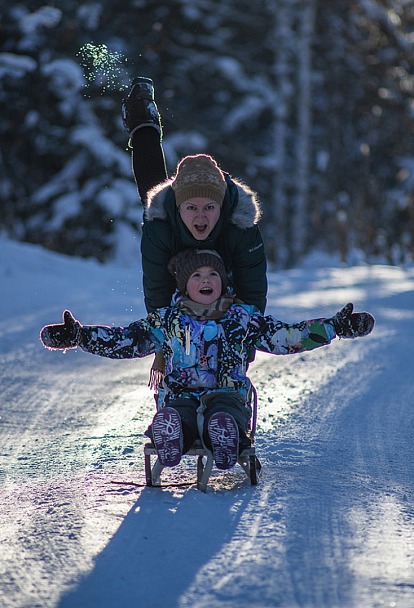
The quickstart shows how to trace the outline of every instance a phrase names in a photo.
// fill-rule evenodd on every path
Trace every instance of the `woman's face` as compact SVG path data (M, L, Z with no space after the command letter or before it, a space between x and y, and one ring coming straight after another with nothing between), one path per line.
M212 303L218 299L221 295L222 287L222 281L220 275L213 267L207 266L203 266L196 269L190 276L187 283L187 292L190 299L198 303L207 305Z
M195 239L202 241L208 237L217 223L220 215L221 207L217 202L205 197L193 198L183 202L179 207L180 216L183 222Z

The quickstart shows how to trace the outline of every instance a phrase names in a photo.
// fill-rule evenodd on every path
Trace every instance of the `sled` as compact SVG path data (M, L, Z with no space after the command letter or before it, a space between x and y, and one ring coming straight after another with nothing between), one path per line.
M254 446L257 420L257 392L253 385L250 387L248 402L252 412L250 429L248 435L252 446L242 451L238 458L238 463L241 467L253 486L257 484L261 472L262 466L256 454L255 444ZM188 456L197 458L197 489L203 492L207 491L208 482L214 465L213 454L203 446L201 440L197 440L183 458ZM161 484L161 474L164 467L160 463L158 459L156 449L151 441L144 446L144 453L146 486L151 487L159 487ZM156 457L155 463L153 465L151 458Z

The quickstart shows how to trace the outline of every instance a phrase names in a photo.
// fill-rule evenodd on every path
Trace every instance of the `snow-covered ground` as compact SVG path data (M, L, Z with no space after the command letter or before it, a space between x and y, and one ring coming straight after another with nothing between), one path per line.
M143 432L153 413L153 399L147 385L150 360L110 361L76 351L52 352L43 348L37 334L44 323L59 322L62 310L67 307L84 323L125 324L144 315L139 269L110 267L56 255L36 247L2 240L0 244L1 482L0 555L0 605L5 608L165 608L384 607L413 608L414 595L414 268L379 266L304 268L270 275L269 312L287 321L332 314L348 301L375 314L378 323L371 337L355 341L336 340L330 347L286 358L259 354L249 373L260 395L257 450L265 470L257 487L251 487L241 469L213 474L207 495L191 487L150 488L111 484L111 480L143 482ZM193 460L186 457L183 465L168 474L168 480L193 480Z

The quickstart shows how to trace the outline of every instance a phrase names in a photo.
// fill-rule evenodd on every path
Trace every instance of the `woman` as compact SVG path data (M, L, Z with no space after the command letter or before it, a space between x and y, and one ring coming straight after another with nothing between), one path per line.
M175 175L168 179L162 147L162 127L159 113L154 98L153 82L146 78L138 78L133 81L132 88L122 107L123 120L125 128L129 134L129 144L132 149L133 169L139 192L145 209L141 246L145 303L148 311L169 305L175 286L167 268L170 258L183 249L201 247L218 251L224 261L230 282L239 298L246 303L257 306L261 311L265 311L267 288L265 250L258 223L261 216L260 204L255 193L241 181L233 179L219 168L215 160L210 156L202 154L186 157L179 162Z

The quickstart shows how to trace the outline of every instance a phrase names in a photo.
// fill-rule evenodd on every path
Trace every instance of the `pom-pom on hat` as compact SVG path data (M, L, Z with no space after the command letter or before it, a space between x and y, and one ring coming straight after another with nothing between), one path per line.
M187 249L180 252L172 257L168 265L168 269L173 276L175 276L177 287L183 295L186 293L186 286L191 275L199 268L205 266L211 267L215 269L221 277L222 285L222 294L226 291L228 284L228 279L224 263L220 255L214 250Z
M185 201L193 198L206 197L216 202L221 206L223 202L226 189L226 183L224 175L218 166L216 162L211 156L203 154L199 154L194 156L187 156L180 161L177 167L177 171L174 179L171 185L175 193L176 203L178 207Z

